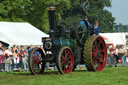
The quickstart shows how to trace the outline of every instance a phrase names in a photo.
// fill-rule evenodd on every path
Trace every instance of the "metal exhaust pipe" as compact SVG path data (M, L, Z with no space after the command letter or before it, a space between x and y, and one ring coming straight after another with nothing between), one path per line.
M55 13L56 7L54 5L50 5L48 8L49 21L49 26L50 30L49 28L50 38L54 37L53 36L55 27Z

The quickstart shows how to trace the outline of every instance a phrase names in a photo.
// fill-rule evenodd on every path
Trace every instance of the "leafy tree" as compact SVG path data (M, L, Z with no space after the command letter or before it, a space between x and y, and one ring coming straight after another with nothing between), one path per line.
M43 31L45 31L49 28L48 19L48 6L52 3L54 3L55 4L57 9L56 10L57 19L55 20L59 21L60 20L60 16L63 14L63 10L66 10L70 8L70 0L0 0L0 21L6 21L17 22L21 22L19 21L24 22L22 21L28 22L35 26L39 29Z
M114 32L128 32L128 25L124 25L121 23L117 24L115 24L114 27Z
M80 3L79 0L70 0L71 4L70 5L70 9L64 10L62 11L64 12L62 16L62 21L66 26L66 28L74 28L76 25L77 23L78 25L79 21L85 17L85 12L84 14L83 8L82 8Z
M101 29L101 32L112 32L113 30L114 22L115 18L112 17L112 13L105 9L105 7L111 7L111 0L71 0L72 4L71 2L72 9L66 10L66 12L63 16L64 18L64 22L67 22L68 19L66 18L71 18L72 16L72 20L70 20L70 24L72 25L72 23L76 22L73 17L74 16L79 15L79 19L80 17L83 18L85 17L83 16L88 16L90 22L93 23L96 21L99 21ZM66 23L65 24L68 26ZM78 18L77 16L76 18Z
M41 30L45 31L48 30L49 26L48 19L48 7L52 2L56 7L56 17L57 15L56 20L59 21L60 20L60 16L63 14L63 10L66 10L70 8L70 1L68 0L31 0L32 4L31 5L31 9L29 9L29 12L27 16L29 22Z
M24 17L25 14L24 5L23 5L25 0L0 0L0 21L24 21L23 17Z

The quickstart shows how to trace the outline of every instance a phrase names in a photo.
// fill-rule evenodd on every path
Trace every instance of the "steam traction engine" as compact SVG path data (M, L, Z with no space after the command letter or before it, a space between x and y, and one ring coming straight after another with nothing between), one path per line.
M84 26L83 26L78 23L74 29L72 30L64 30L66 29L62 26L56 26L55 28L55 9L57 9L53 6L51 6L48 8L49 18L49 24L50 28L49 33L49 37L42 38L43 45L43 49L37 47L33 49L32 50L29 56L28 60L29 64L29 68L32 74L36 75L39 74L43 73L45 69L45 66L46 62L55 63L57 67L59 72L62 74L69 73L73 70L75 69L76 65L81 64L85 64L89 72L90 71L102 71L104 68L106 63L107 55L106 46L104 40L99 36L92 36L90 35L90 31L88 23L85 21Z

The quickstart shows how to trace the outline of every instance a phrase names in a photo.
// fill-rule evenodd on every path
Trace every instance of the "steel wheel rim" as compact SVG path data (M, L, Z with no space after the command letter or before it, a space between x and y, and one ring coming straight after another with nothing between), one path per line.
M42 57L40 52L41 51L37 50L33 52L32 57L32 63L33 61L32 66L33 70L36 74L40 74L42 70L42 65L43 65L42 61Z
M73 62L74 64L73 60L74 62L72 52L68 49L66 47L66 50L65 48L61 54L61 59L60 59L62 71L65 73L67 73L71 72L73 68Z
M106 63L107 55L106 46L103 40L104 39L102 39L99 37L97 38L96 39L93 43L92 50L92 62L94 66L97 71L100 71L104 69Z

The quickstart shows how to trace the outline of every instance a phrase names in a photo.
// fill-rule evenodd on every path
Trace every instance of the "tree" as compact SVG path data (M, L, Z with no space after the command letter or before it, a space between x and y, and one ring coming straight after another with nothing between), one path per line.
M28 21L32 24L38 28L43 31L47 31L49 27L48 18L48 7L52 2L56 7L56 20L59 21L60 20L60 16L63 14L63 10L66 10L70 8L70 1L68 0L54 0L54 3L53 0L31 0L32 4L31 5L31 9L30 7L29 11L26 16L27 16L27 21Z
M25 13L24 6L24 1L26 0L0 0L0 21L14 21L12 22L16 21L19 22L20 21L24 21L23 16L24 18Z
M48 7L51 3L55 4L56 8L57 8L56 11L56 17L57 15L56 20L58 21L60 20L60 16L63 14L63 10L66 10L70 8L70 0L0 0L0 21L4 21L19 22L28 22L35 26L39 29L43 31L44 31L48 30L49 26L48 21Z
M80 23L78 22L85 17L85 15L80 3L79 0L70 0L71 4L70 2L70 9L64 10L63 9L62 22L63 23L66 25L66 28L73 28L77 25L76 24Z
M77 21L73 20L74 19L73 16L75 16L79 15L79 19L80 17L83 18L85 17L83 16L88 16L91 23L94 23L95 21L99 21L101 29L101 32L112 32L113 30L114 22L115 18L113 16L112 18L112 13L105 9L105 7L111 7L111 0L71 0L72 4L71 2L72 9L66 10L65 14L63 15L64 19L64 20L62 21L67 22L68 19L66 19L72 17L72 21L71 19L70 22L71 20L70 24L74 23L74 21L76 22ZM66 23L65 24L68 26ZM83 9L84 7L84 11Z
M128 25L124 25L121 23L117 24L115 24L114 27L114 32L128 32Z

